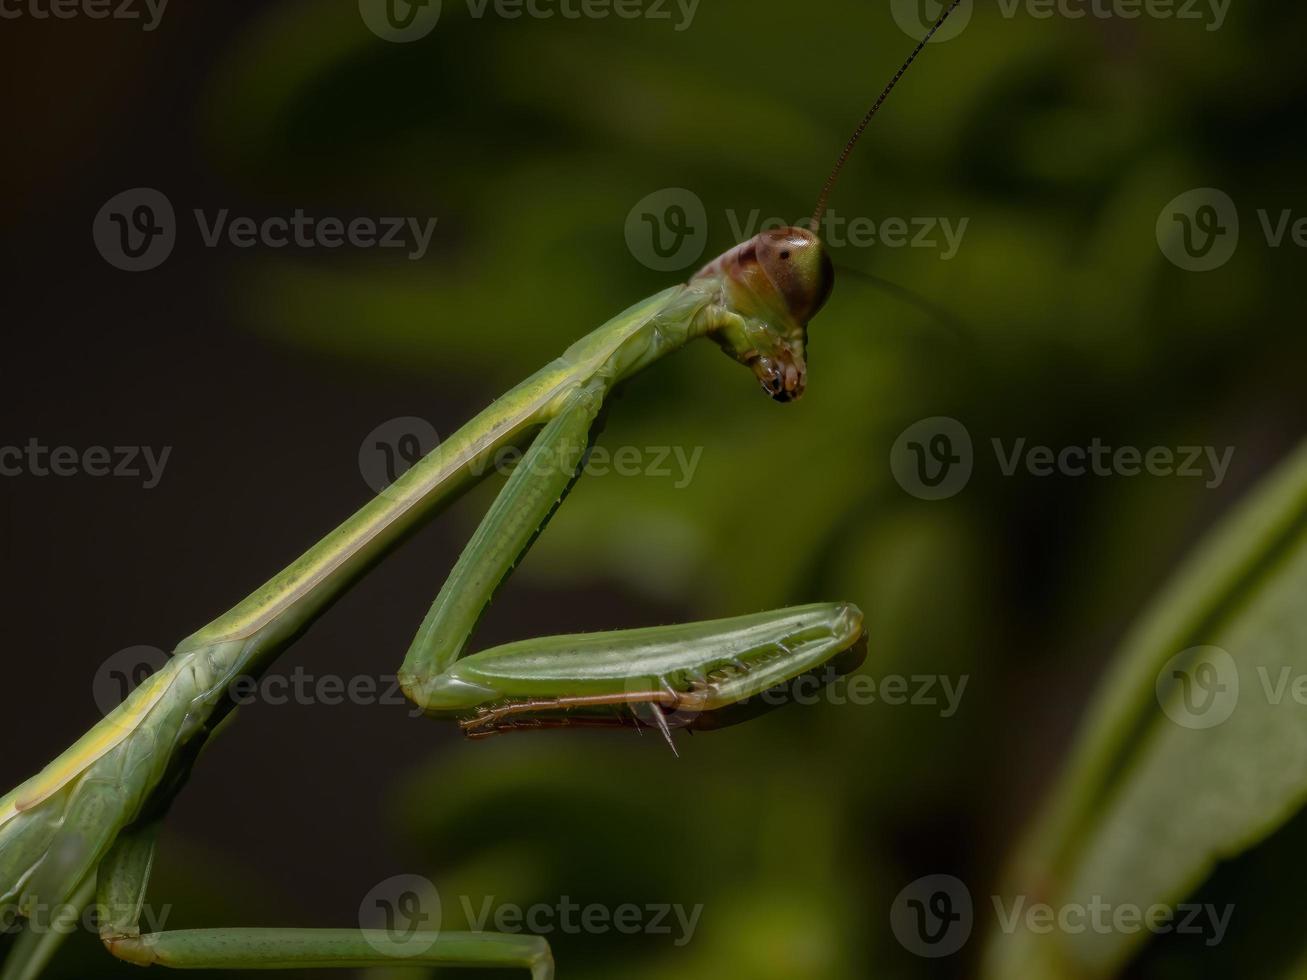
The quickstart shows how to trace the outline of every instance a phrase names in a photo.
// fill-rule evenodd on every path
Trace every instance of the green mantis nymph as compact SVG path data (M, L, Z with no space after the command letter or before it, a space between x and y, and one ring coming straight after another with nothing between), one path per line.
M625 725L658 727L671 742L671 728L710 729L750 715L763 693L819 669L830 675L854 669L865 649L862 613L851 603L831 602L694 624L527 640L464 656L464 649L481 613L570 489L582 465L604 402L619 384L693 340L707 336L752 371L771 398L784 402L800 397L806 384L807 326L832 292L833 265L814 230L794 227L762 233L721 255L689 280L636 304L568 348L563 354L497 400L316 545L231 610L182 641L167 664L54 762L0 800L0 906L29 919L37 909L95 903L101 939L112 954L131 963L186 968L308 968L387 964L522 967L539 980L553 975L550 947L539 937L461 931L395 936L385 930L223 929L141 933L139 921L160 825L201 747L234 706L228 690L237 678L260 674L343 593L412 531L473 482L493 453L510 444L530 444L446 580L407 653L399 674L405 694L429 715L454 718L471 737L524 728ZM2 980L36 976L59 944L60 932L29 927L14 941ZM822 192L811 227L817 229L832 183L869 120L958 0L954 0L858 125Z

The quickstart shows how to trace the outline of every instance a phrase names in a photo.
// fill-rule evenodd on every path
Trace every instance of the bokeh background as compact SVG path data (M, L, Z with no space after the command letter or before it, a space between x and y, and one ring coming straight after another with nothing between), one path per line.
M1304 216L1305 13L1293 6L1234 1L1222 19L1037 16L977 3L963 31L929 49L868 133L832 201L841 217L967 220L958 249L839 243L837 291L812 328L809 394L780 407L710 345L696 345L633 381L613 409L600 445L702 449L694 475L585 478L485 618L477 646L549 633L711 618L818 599L851 598L869 615L868 676L967 678L960 706L820 703L679 743L679 760L656 737L562 732L470 743L398 705L253 704L208 750L168 824L150 901L170 907L169 925L354 925L363 896L391 874L421 873L440 888L448 928L466 927L460 902L703 905L694 937L551 934L562 977L793 978L964 976L979 970L989 894L1063 764L1085 707L1120 638L1196 542L1295 446L1304 428L1301 247L1268 245L1257 214ZM727 248L752 217L804 217L848 130L911 46L902 5L833 0L801 4L703 1L691 18L507 18L448 0L433 31L410 44L380 39L352 1L267 0L167 6L155 29L116 19L17 17L0 21L5 86L3 176L4 444L172 447L161 481L20 474L0 478L4 555L1 786L26 779L98 718L93 678L114 652L143 643L165 649L239 599L368 498L368 436L391 420L416 416L444 435L578 336ZM277 668L352 677L390 674L494 488L469 495L342 600ZM1215 952L1156 941L1139 951L1138 976L1223 975L1271 975L1298 954L1290 888L1265 884L1300 858L1300 829L1230 863L1216 884L1279 913ZM437 217L430 252L415 262L398 250L205 247L191 213ZM990 443L1066 446L1234 446L1226 478L1003 475ZM965 880L978 902L976 934L956 955L922 959L895 938L889 909L910 881L939 872ZM163 191L178 213L177 247L155 270L123 273L96 251L91 223L109 198L136 186ZM974 473L960 493L938 501L910 494L891 473L891 448L908 425L941 415L958 420L974 442ZM1230 261L1202 274L1179 267L1156 225L1177 195L1203 186L1221 189L1237 207L1242 237ZM674 270L649 268L636 204L675 187L703 205L703 251ZM129 975L79 933L52 967L53 976Z

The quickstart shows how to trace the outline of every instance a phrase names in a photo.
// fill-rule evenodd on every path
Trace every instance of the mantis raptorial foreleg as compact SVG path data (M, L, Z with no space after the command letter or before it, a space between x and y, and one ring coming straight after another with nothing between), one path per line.
M608 387L598 379L567 396L554 417L536 437L461 554L416 634L399 673L406 695L425 708L430 700L430 688L460 655L493 594L539 534L574 483Z
M861 613L847 604L826 604L716 622L535 639L495 648L458 660L484 608L574 483L594 424L610 386L600 379L570 394L533 443L474 534L442 588L412 644L400 673L406 694L432 714L466 716L464 730L475 737L518 728L644 724L659 727L712 727L723 719L718 710L743 703L853 647L862 634Z

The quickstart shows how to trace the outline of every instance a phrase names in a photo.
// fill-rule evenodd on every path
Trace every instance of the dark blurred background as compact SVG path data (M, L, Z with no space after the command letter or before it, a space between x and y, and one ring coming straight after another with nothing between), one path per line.
M679 744L679 760L655 737L554 733L470 743L398 705L253 704L207 752L169 821L150 901L175 906L167 925L354 925L361 899L388 875L421 873L441 889L447 927L467 927L458 901L703 904L692 942L665 935L551 935L563 977L907 977L967 973L975 957L921 960L896 942L886 910L902 887L924 873L955 873L984 890L1054 774L1112 645L1196 538L1296 443L1304 424L1300 246L1269 244L1259 212L1304 218L1305 13L1295 6L1234 2L1220 19L1036 16L978 3L961 33L931 47L873 126L832 199L837 219L944 219L965 230L956 246L858 242L832 234L838 287L812 328L809 394L784 408L706 343L636 378L614 407L600 445L702 449L693 477L612 474L585 479L486 616L476 646L549 633L712 618L816 599L851 598L868 612L871 677L967 679L956 713L937 704L815 704ZM160 479L40 475L27 465L0 479L6 642L0 787L30 776L100 717L95 688L107 657L137 644L167 649L238 600L368 499L377 429L414 416L446 435L496 395L632 302L686 277L759 219L804 217L849 129L910 47L911 4L706 2L657 17L508 18L449 0L429 35L395 44L370 29L355 2L169 4L150 31L141 20L35 17L25 4L0 21L4 57L2 445L171 447ZM322 675L390 675L494 487L463 499L342 601L277 666ZM193 213L289 217L297 208L312 216L437 218L429 250L205 245ZM1225 477L1004 475L990 440L1034 446L1235 447ZM176 210L176 248L155 269L122 272L96 247L92 224L115 194L157 188ZM894 478L891 448L911 424L955 418L974 445L971 481L947 499L925 500ZM1190 207L1199 223L1228 197L1239 217L1238 249L1209 272L1187 269L1167 209ZM703 250L665 263L639 239L648 196L658 206L700 203ZM63 977L123 972L80 934L54 967ZM1177 203L1195 187L1225 194Z

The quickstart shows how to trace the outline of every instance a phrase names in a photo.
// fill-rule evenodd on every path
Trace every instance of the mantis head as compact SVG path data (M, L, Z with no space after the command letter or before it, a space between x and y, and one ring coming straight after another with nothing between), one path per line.
M802 396L806 382L807 323L827 301L834 284L833 264L816 232L826 212L829 195L859 139L902 77L962 0L951 0L856 126L825 183L807 227L795 226L765 231L723 254L694 277L719 280L730 317L713 333L729 354L753 369L763 387L776 401L787 402Z
M806 383L807 322L823 307L833 288L834 274L832 263L818 236L805 228L791 227L765 231L720 256L695 277L715 277L721 282L725 302L736 316L716 332L717 339L726 351L754 371L764 390L776 400L784 403L801 397Z

